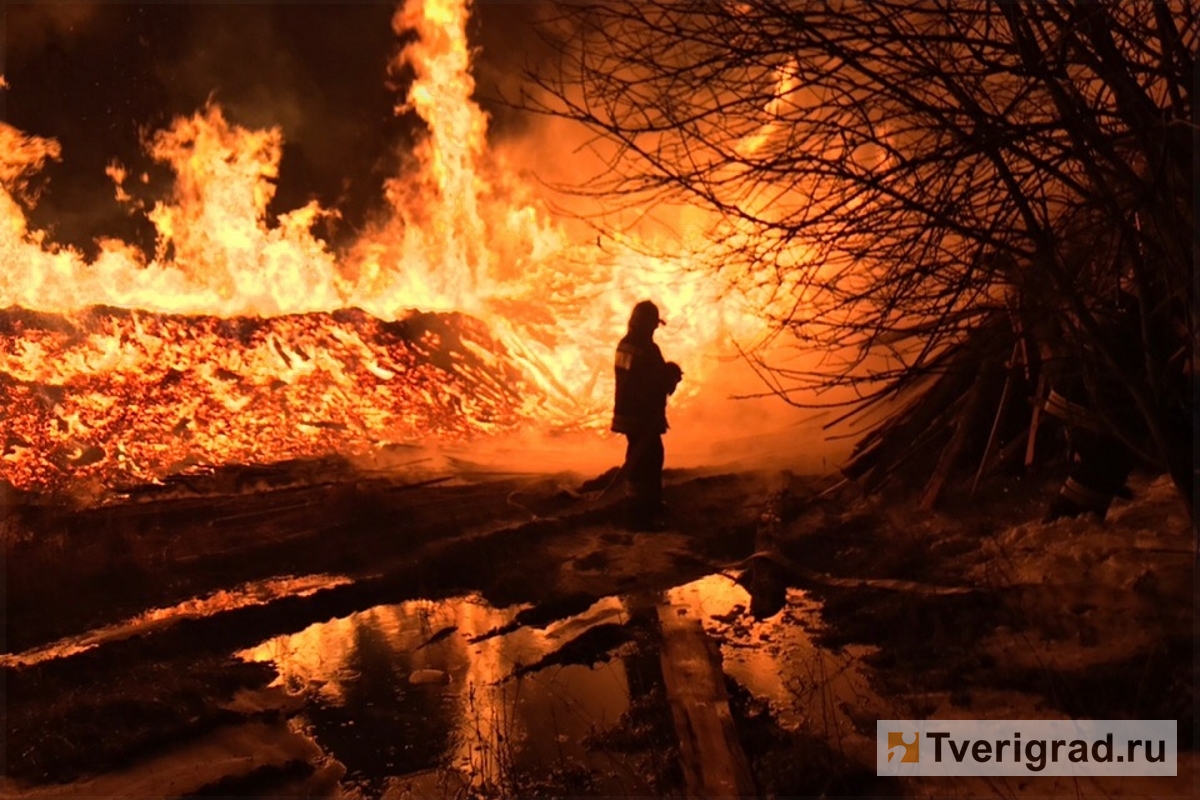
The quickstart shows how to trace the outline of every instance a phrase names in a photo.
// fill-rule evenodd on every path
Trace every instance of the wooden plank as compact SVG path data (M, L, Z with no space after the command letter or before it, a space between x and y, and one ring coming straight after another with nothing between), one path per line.
M992 455L996 440L1015 378L1015 374L1017 359L1021 342L1017 341L1007 366L1008 371L997 408L981 460L971 487L970 496L974 497L981 479Z
M1006 468L1023 456L1027 447L1028 427L1000 447L984 474L989 474Z
M683 609L661 604L658 611L663 641L660 657L665 688L679 742L680 760L688 797L757 796L748 760L740 745L726 693L719 649L704 631L699 620L679 613Z
M959 460L969 435L976 424L982 404L987 369L985 364L980 369L976 378L968 393L963 409L959 416L950 440L942 452L938 463L924 490L919 506L923 510L931 510L936 504L946 483Z
M1041 419L1043 405L1045 401L1046 383L1045 372L1042 371L1039 376L1033 402L1033 408L1031 422L1026 443L1024 466L1028 468L1033 464L1035 457L1036 440Z

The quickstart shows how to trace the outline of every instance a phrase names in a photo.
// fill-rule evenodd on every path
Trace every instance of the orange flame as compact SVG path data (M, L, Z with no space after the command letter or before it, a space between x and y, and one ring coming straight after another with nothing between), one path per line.
M416 112L429 131L414 153L419 168L388 181L385 192L392 213L339 256L313 235L310 227L327 211L314 202L268 221L283 145L280 129L252 130L230 123L216 104L174 122L148 139L148 153L175 172L174 190L146 213L158 231L152 256L114 238L100 242L100 256L89 262L76 250L47 243L44 232L29 230L20 201L30 202L29 179L50 159L59 158L58 144L0 124L0 251L9 267L0 277L0 306L75 315L92 306L202 316L193 325L173 318L107 316L100 329L64 336L31 330L3 340L0 371L27 387L34 383L102 393L74 398L76 423L64 422L65 403L50 404L59 446L103 445L100 436L119 436L126 454L145 444L135 424L118 431L94 420L113 416L114 396L102 397L169 369L186 377L191 395L173 400L202 415L177 415L201 430L182 451L204 460L275 457L321 449L313 439L288 439L289 403L254 399L251 391L236 399L217 373L238 374L240 386L303 383L321 418L357 418L362 442L384 441L404 418L405 437L446 431L405 405L382 402L377 388L398 379L434 403L436 375L413 378L404 372L415 364L369 346L345 344L361 334L325 317L309 324L281 320L271 328L284 348L305 338L336 337L338 357L302 359L272 358L267 339L232 352L229 338L211 337L214 317L288 317L358 307L382 321L403 319L411 310L463 312L483 320L509 360L520 367L525 401L504 401L502 416L603 427L612 389L612 349L635 301L653 297L665 311L664 348L686 371L685 396L696 392L713 355L731 335L754 336L762 326L753 311L725 300L720 282L686 270L688 254L648 257L644 248L574 242L546 210L533 189L488 152L486 115L472 99L471 54L465 31L469 4L460 0L409 0L393 17L397 33L415 29L419 38L399 52L393 67L410 66L416 75L397 113ZM9 435L25 442L46 440L46 409L3 423ZM6 452L4 475L18 485L38 485L28 462ZM458 406L482 415L473 429L485 432L497 409L461 397ZM142 455L147 478L162 473L166 459ZM125 201L125 169L113 163L107 171ZM277 451L264 454L263 431L283 435ZM345 348L357 348L362 356L346 361ZM354 449L345 438L323 444ZM366 386L357 378L365 368L373 377Z

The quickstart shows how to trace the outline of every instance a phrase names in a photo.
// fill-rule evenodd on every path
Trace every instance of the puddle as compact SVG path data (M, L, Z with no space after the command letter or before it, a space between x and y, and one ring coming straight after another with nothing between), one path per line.
M473 640L512 621L521 608L495 609L474 595L439 601L415 601L378 607L310 627L295 634L276 637L237 655L251 661L272 663L280 674L274 684L304 695L308 703L301 719L308 733L348 770L346 781L368 796L389 795L413 783L423 796L511 786L514 775L544 774L563 764L575 764L602 780L608 793L630 794L638 779L618 756L587 747L587 737L616 726L631 700L625 666L620 656L598 666L552 666L512 679L516 668L534 663L592 626L626 621L626 608L619 598L604 598L583 614L539 630L524 627L507 634Z
M543 630L526 627L491 636L515 619L522 607L496 609L474 595L439 601L414 601L374 608L271 639L236 655L249 661L272 663L279 673L274 684L305 698L306 706L297 723L330 755L347 767L346 784L368 797L504 795L528 785L529 776L547 776L565 764L586 776L588 792L624 796L650 793L632 758L589 745L596 735L618 730L632 697L649 690L641 678L646 657L657 664L657 653L640 653L631 645L619 646L613 659L595 666L552 666L523 674L521 668L539 661L577 637L630 621L631 607L620 597L603 598L582 614L557 622ZM873 708L877 703L861 660L871 650L849 647L835 654L816 645L811 637L820 624L817 604L800 591L791 591L785 611L761 623L738 611L749 606L748 593L726 576L714 575L666 591L656 599L701 620L707 632L721 642L725 672L752 694L769 704L780 724L828 738L844 751L854 748L855 728L847 709ZM561 771L554 792L578 793L584 786L563 782Z
M870 687L869 669L862 661L876 649L862 646L847 646L835 653L818 645L813 637L823 624L819 615L820 605L801 590L789 589L784 610L767 620L755 621L746 611L751 604L748 592L728 576L717 574L666 591L666 602L700 621L708 633L721 644L724 672L756 697L766 700L778 722L786 728L801 729L844 745L847 738L860 738L851 715L864 719L885 705ZM874 745L874 717L871 717L870 745Z
M307 597L319 591L353 582L351 577L318 574L298 577L280 577L245 584L232 590L221 590L205 596L192 598L170 607L149 610L127 620L68 637L15 654L0 655L0 667L26 667L50 660L71 656L106 644L168 627L182 620L205 617L236 609L265 604L287 597Z

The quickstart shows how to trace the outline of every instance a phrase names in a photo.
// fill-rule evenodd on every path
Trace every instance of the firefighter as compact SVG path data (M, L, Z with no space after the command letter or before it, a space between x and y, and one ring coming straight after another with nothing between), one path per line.
M683 374L677 363L665 361L653 337L658 327L664 323L654 302L641 301L633 309L626 334L617 347L615 362L616 389L612 430L625 436L627 440L624 472L632 493L629 524L633 530L651 530L662 526L662 472L664 461L663 435L668 429L666 414L667 397L674 392Z

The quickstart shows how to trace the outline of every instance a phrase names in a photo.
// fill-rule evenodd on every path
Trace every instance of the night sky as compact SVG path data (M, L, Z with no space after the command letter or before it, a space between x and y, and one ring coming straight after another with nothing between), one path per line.
M398 154L410 147L419 124L392 111L405 90L407 75L388 75L388 64L401 45L390 26L396 3L346 3L322 5L275 2L255 4L7 4L5 18L5 120L25 132L59 140L63 159L45 169L41 199L30 215L34 226L50 231L52 239L93 253L96 236L116 236L145 246L153 242L152 225L121 210L104 169L115 158L135 174L150 172L147 200L163 196L171 181L169 170L152 164L141 148L142 132L164 127L174 116L196 112L211 97L222 106L229 121L252 127L281 126L285 144L273 214L295 208L313 198L341 212L342 219L316 231L334 243L351 238L382 202L381 183L397 171ZM491 3L478 4L468 32L481 51L476 64L477 98L493 117L492 137L509 135L528 122L492 100L501 94L512 98L523 68L539 52L532 24L539 7L530 3Z

